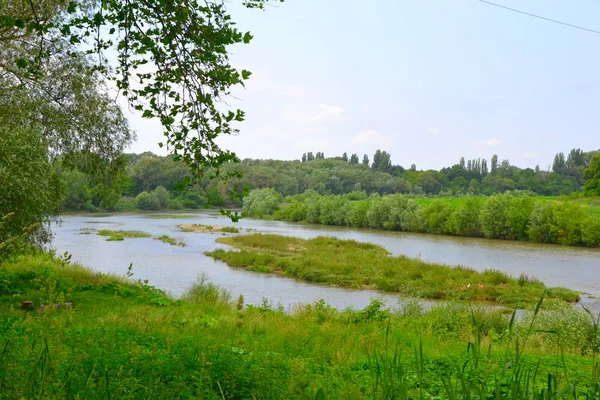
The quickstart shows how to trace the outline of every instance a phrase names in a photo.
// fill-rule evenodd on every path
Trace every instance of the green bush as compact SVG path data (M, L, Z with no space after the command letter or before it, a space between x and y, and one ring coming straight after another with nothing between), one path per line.
M136 197L135 202L136 207L141 210L159 210L161 207L160 201L154 193L142 192Z
M168 208L169 206L170 201L171 197L169 192L162 186L158 186L152 193L153 194L158 198L160 205L161 208Z
M136 206L135 198L127 197L121 197L117 202L114 207L115 210L120 212L127 211L131 211L135 210Z
M179 210L183 208L183 207L182 203L178 200L177 199L173 199L169 201L169 208L173 209L174 210Z

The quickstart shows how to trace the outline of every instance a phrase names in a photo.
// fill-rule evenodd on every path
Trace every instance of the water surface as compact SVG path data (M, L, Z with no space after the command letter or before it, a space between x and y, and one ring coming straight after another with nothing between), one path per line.
M361 308L368 304L372 297L384 297L390 306L397 304L397 296L366 290L359 291L319 286L273 275L260 274L230 267L203 254L208 251L224 246L214 242L222 233L181 232L176 226L180 224L195 223L226 226L233 225L228 219L209 211L203 211L182 219L157 219L145 214L99 216L65 216L62 224L54 227L55 236L53 245L60 254L66 251L72 254L73 260L98 271L125 274L130 263L133 263L133 279L147 279L150 284L165 290L175 297L179 296L204 272L213 283L229 290L236 297L243 293L247 303L259 304L264 297L274 304L281 304L286 307L323 299L332 306L342 309L350 306ZM234 226L242 228L242 232L252 229L262 233L270 233L308 238L324 235L379 244L395 255L403 254L432 262L467 266L478 270L497 269L518 277L522 273L537 277L549 286L564 286L600 297L600 250L516 242L369 230L286 223L279 221L242 220ZM108 242L102 236L80 234L82 228L121 230L139 230L158 236L165 234L185 242L187 247L178 247L150 239L128 239L124 241ZM600 302L592 299L584 300L595 309L600 309Z

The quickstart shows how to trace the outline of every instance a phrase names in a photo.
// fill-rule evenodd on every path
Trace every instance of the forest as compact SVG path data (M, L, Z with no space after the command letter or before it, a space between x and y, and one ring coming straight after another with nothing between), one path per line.
M199 183L190 187L184 184L188 171L187 166L170 156L162 157L148 152L140 154L124 154L119 160L119 173L109 186L99 181L96 176L79 171L62 168L60 159L55 162L55 168L65 188L66 196L63 207L68 210L130 210L136 208L146 210L200 208L208 204L227 207L242 207L242 198L229 196L232 191L272 188L284 197L299 195L309 190L321 195L344 195L354 192L363 192L369 195L405 194L420 197L460 197L465 195L484 196L516 190L527 191L540 196L559 196L585 191L584 171L589 168L596 151L585 152L580 149L573 149L566 155L557 152L551 170L520 168L510 164L509 160L500 161L495 154L489 162L485 159L466 160L462 157L456 164L439 170L418 170L414 164L408 169L392 164L389 152L377 150L371 159L365 154L360 162L357 154L326 158L322 152L302 154L301 159L292 161L244 159L239 162L229 162L222 167L224 173L234 176L226 180L211 179L208 173ZM595 190L587 189L590 194Z

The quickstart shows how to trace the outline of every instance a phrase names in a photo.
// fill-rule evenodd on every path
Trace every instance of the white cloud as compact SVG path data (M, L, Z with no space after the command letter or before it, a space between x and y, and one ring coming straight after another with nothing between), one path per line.
M495 138L489 138L491 139L479 140L478 143L481 146L486 146L490 147L498 145L500 142L501 141Z
M537 158L540 156L536 153L531 153L527 152L529 153L524 153L523 156L524 158L531 159Z
M428 130L428 135L431 136L437 136L441 133L440 132L438 129L432 128Z
M391 142L392 138L388 136L383 135L373 130L364 131L357 134L352 140L352 144L387 144Z

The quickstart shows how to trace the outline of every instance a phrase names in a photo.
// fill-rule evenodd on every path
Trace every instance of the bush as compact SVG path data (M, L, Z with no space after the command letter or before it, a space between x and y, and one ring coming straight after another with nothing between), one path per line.
M120 212L127 211L131 211L135 210L136 207L135 198L127 197L121 197L117 202L114 207L115 210Z
M597 217L587 217L582 225L582 241L584 245L589 246L600 246L600 217L596 216Z
M152 193L153 194L158 198L160 205L161 208L167 208L169 207L170 199L171 197L169 192L162 186L158 186Z
M161 207L160 201L156 195L157 194L145 192L141 192L135 199L135 204L138 209L143 210L159 210Z
M173 209L174 210L179 210L183 208L183 207L182 203L179 200L175 199L171 199L169 203L169 208Z

